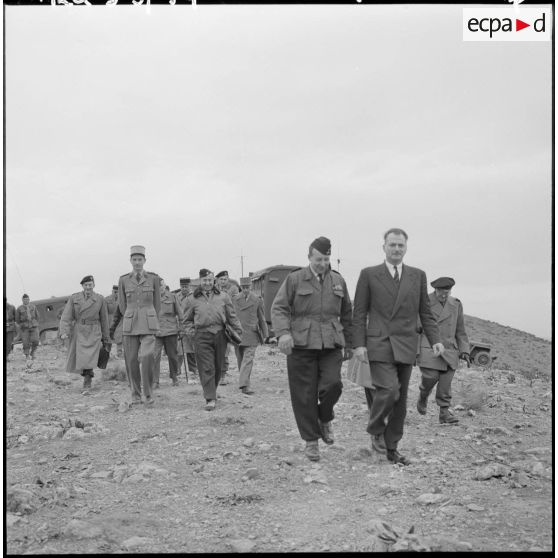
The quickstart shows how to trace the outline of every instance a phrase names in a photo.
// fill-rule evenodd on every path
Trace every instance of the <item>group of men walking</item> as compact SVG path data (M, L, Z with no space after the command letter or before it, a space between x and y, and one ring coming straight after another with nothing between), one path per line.
M421 373L417 411L424 416L429 395L436 386L436 401L440 409L439 422L453 424L458 421L451 411L451 382L460 359L470 362L461 302L449 295L456 281L444 276L430 283L435 291L428 295L425 271L403 264L408 238L406 231L394 227L384 234L384 263L361 270L352 306L345 279L330 266L331 242L325 237L316 238L308 248L309 265L290 273L280 287L271 306L271 318L279 349L287 356L288 383L293 411L300 436L306 442L305 455L314 462L320 459L319 438L327 444L334 444L334 408L342 393L341 368L343 361L353 358L370 368L365 390L369 411L367 428L372 451L385 456L391 463L406 465L411 461L397 450L403 435L412 365L419 364ZM60 338L72 335L66 370L84 375L84 387L89 388L101 346L116 342L118 355L123 353L132 402L153 406L153 391L159 384L161 351L165 347L172 384L176 386L182 362L199 378L208 412L216 408L217 389L226 374L229 345L234 344L239 370L239 388L243 394L252 395L250 380L257 345L264 343L269 335L261 298L250 291L251 278L240 278L240 291L230 282L226 270L216 275L206 267L199 272L199 285L192 290L190 278L180 278L180 293L173 294L158 275L144 270L146 247L135 245L130 250L131 271L121 276L111 295L105 298L94 292L94 277L86 275L81 282L83 291L70 296L60 320ZM23 346L26 357L32 358L38 341L37 316L26 294L18 310L6 308L6 327L15 320L26 335Z

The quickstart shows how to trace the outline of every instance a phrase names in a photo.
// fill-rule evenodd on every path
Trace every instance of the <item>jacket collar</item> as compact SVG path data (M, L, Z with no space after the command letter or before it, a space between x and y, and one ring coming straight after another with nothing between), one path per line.
M193 293L194 298L197 298L206 294L204 290L201 286L197 286ZM222 292L215 286L209 291L210 295L211 293L215 294L219 294Z

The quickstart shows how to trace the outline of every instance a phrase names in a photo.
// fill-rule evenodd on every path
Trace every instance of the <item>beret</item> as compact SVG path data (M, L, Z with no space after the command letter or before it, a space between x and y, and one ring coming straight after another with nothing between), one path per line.
M455 282L453 278L449 277L439 277L430 283L433 288L446 289L451 289L455 284Z
M199 277L202 278L203 278L213 273L208 269L204 268L201 268L199 272Z
M331 243L329 239L322 236L317 238L311 243L310 247L315 249L324 255L331 255Z
M86 282L93 282L94 280L94 279L92 275L86 275L80 282L80 284L82 284Z
M223 276L228 276L228 271L224 270L225 271L221 271L215 275L217 276L215 277L219 278Z

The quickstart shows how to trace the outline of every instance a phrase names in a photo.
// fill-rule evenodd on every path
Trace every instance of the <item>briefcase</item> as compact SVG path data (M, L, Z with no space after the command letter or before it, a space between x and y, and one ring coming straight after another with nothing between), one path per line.
M100 369L106 369L107 364L109 360L112 344L107 344L105 347L104 343L101 347L99 354L97 366Z
M225 336L228 342L235 345L240 345L242 339L231 326L227 323L225 323L224 326L224 330Z

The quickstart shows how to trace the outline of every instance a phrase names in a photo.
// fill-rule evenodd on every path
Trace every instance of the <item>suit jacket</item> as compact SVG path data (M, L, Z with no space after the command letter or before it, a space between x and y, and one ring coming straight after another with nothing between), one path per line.
M118 305L123 318L123 335L141 335L158 334L159 328L158 314L160 310L160 284L158 274L142 271L139 283L136 279L136 275L133 271L123 275L119 279Z
M247 298L245 297L243 291L231 298L243 330L242 338L240 346L258 346L268 335L268 329L264 314L263 304L263 300L253 292L249 293Z
M447 370L448 366L454 370L458 367L459 359L459 354L463 352L469 353L469 341L465 330L462 305L460 301L453 297L449 296L444 306L440 304L434 293L429 294L430 305L433 315L436 320L440 331L441 341L444 344L445 350L443 357L438 357L434 356L432 349L425 335L421 336L420 341L419 354L417 360L418 365L423 367L430 368L437 370Z
M426 274L421 270L403 264L399 287L395 282L384 263L376 266L366 268L361 271L357 284L354 301L353 322L353 347L367 346L369 360L383 362L397 362L414 365L419 335L416 317L420 318L425 335L431 344L440 342L440 336L437 324L430 307L427 291Z

